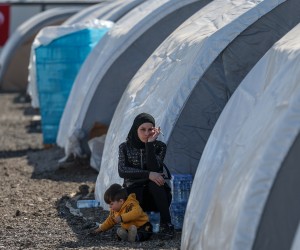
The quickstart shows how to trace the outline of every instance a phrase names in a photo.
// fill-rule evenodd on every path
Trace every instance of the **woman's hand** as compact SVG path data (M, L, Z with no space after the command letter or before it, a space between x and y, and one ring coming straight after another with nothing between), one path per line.
M150 180L154 182L159 186L163 186L165 182L165 181L162 175L163 175L163 173L151 172L150 171L149 178Z
M148 141L148 142L152 142L156 140L158 137L160 133L160 127L156 128L157 127L153 127L152 130L152 134L149 136Z

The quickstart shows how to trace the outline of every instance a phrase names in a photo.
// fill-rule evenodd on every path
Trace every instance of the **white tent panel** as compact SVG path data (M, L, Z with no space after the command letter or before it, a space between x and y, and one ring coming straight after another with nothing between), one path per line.
M300 249L300 224L299 224L296 235L295 236L293 244L291 250L296 250Z
M109 1L96 4L84 9L71 17L64 22L63 25L71 25L75 23L81 23L98 18L103 16L114 10L116 7L120 6L123 1L122 0L118 0L118 1L111 2Z
M97 98L102 101L101 97L95 95L96 90L105 93L106 100L109 95L112 99L116 92L118 93L121 88L116 83L112 88L112 92L106 92L102 89L106 88L101 81L105 76L108 70L125 51L139 38L154 25L167 16L179 9L192 3L199 2L194 0L149 0L134 9L117 22L115 26L106 34L94 49L83 65L76 79L61 120L59 131L57 138L57 144L62 147L69 147L68 138L78 129L82 129L89 108L93 98ZM110 119L108 114L103 119L104 114L112 112L105 112L105 109L111 109L118 104L114 103L111 105L101 106L92 111L95 117L98 108L98 112L102 111L102 123L109 123ZM199 1L203 3L208 1Z
M206 146L197 170L186 212L182 238L182 249L251 249L254 241L257 228L267 198L277 173L284 159L300 130L300 87L299 82L300 72L299 68L300 58L300 25L297 25L294 29L274 45L255 66L243 81L229 101L216 124Z
M246 28L283 1L228 1L215 0L199 11L176 30L155 52L147 61L135 76L124 93L112 120L106 139L101 168L96 185L96 193L97 199L103 201L103 192L111 183L116 182L121 183L121 180L117 174L118 147L121 142L125 140L133 120L136 115L141 112L150 112L156 119L157 125L161 127L165 135L161 140L167 141L172 131L172 129L187 99L201 76L222 50Z
M41 28L51 25L56 25L60 24L64 21L69 17L77 12L83 8L81 7L63 7L59 8L56 8L45 11L34 16L28 20L18 27L6 43L0 54L0 87L5 90L15 91L18 90L25 90L27 85L28 69L29 58L30 52L30 47L35 36ZM15 74L17 70L18 74Z
M97 25L97 23L110 23L105 20L115 22L120 18L132 8L139 4L143 0L128 0L125 5L124 1L120 2L104 2L90 7L79 12L66 21L63 25L65 29L68 27L72 28L78 26L84 27L85 26ZM38 108L39 106L38 93L36 83L35 74L35 70L31 68L35 66L31 65L34 64L33 60L34 60L33 52L31 52L30 63L29 67L30 71L28 88L28 92L31 97L31 103L34 108ZM48 35L52 37L52 40L59 37L58 34L53 33ZM34 43L31 49L32 51L35 47ZM99 24L99 29L101 26Z

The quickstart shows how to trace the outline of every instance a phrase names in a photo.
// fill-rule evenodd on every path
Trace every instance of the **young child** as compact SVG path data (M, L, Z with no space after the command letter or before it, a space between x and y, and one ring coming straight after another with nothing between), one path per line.
M143 211L138 202L134 193L133 193L128 196L126 189L122 188L122 186L118 184L112 184L106 191L104 194L104 199L107 204L109 204L110 209L110 213L108 217L93 233L100 233L108 230L112 228L115 224L121 223L121 227L117 229L117 235L123 240L131 242L139 241L143 241L149 239L152 234L152 226L149 221L148 215Z

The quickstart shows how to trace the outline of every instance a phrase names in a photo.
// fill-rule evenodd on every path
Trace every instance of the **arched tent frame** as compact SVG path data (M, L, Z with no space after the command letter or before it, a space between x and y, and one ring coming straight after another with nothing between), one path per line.
M116 106L131 77L137 70L146 59L143 53L149 55L154 51L147 49L139 53L139 44L134 45L138 39L142 39L143 34L150 30L152 26L156 25L162 20L175 12L194 4L199 8L190 8L195 12L210 0L198 1L193 0L181 1L175 1L165 0L163 1L153 0L146 2L134 9L118 22L105 36L88 57L76 79L69 98L63 115L60 124L59 132L57 138L57 144L62 147L69 147L68 139L78 128L88 132L99 117L101 123L109 125L111 119ZM140 53L141 57L140 61L136 60L136 65L132 64L132 60L126 64L126 56L120 60L122 54L127 52L132 47L136 54ZM110 69L122 72L120 79L115 79L119 83L117 84L109 78L117 76L107 73ZM163 40L169 33L161 31L155 38ZM128 71L119 69L122 65L128 67ZM149 41L154 48L155 41ZM183 19L184 16L179 15L178 20ZM112 68L117 63L119 67ZM185 15L189 14L191 9L189 13L187 10ZM93 65L92 70L89 68ZM84 86L81 82L85 82Z
M121 0L117 1L111 2L110 1L104 2L90 6L91 7L86 8L74 15L67 19L63 24L64 25L71 25L75 23L82 23L88 21L92 19L98 18L106 15L112 11L117 7L121 5Z
M61 8L56 8L45 11L36 15L18 27L16 30L6 43L0 54L0 88L4 90L13 91L17 91L21 90L25 91L27 86L28 68L30 52L30 47L35 36L41 28L45 27L45 26L61 24L64 21L69 17L77 12L83 8L81 7L65 7ZM18 71L18 74L15 74L16 70Z
M129 0L125 2L121 0L114 2L105 2L95 5L97 6L92 6L79 12L75 16L73 16L64 23L65 27L70 27L80 25L84 26L85 23L94 22L95 24L95 19L106 20L114 22L118 20L130 10L142 2L144 0ZM38 93L35 79L29 79L28 92L31 97L31 102L33 107L38 108L39 106ZM34 68L32 71L29 78L31 77L35 78ZM30 61L34 64L35 62ZM33 60L33 58L30 59Z
M226 47L216 58L204 73L196 84L190 95L186 101L173 127L172 132L168 140L168 148L165 160L171 171L177 173L186 173L195 174L200 159L208 138L218 118L227 102L240 83L262 56L279 40L300 22L300 3L296 0L288 0L275 7L252 24L243 31L233 40Z
M300 90L299 79L300 73L299 66L300 54L299 37L300 25L297 26L273 46L255 66L237 89L223 111L209 139L198 167L187 208L184 223L181 248L186 249L205 249L209 248L216 249L252 249L256 233L266 202L275 179L289 151L300 131Z
M250 1L219 1L215 0L199 11L176 30L155 52L144 65L142 69L137 73L124 93L112 120L106 140L100 171L96 185L96 193L97 199L102 200L103 192L110 183L116 182L120 183L121 179L116 175L117 171L117 163L118 147L121 142L124 141L134 118L139 112L149 112L154 116L165 135L161 140L168 141L174 125L187 99L198 81L207 69L225 47L241 33L246 28L284 1Z

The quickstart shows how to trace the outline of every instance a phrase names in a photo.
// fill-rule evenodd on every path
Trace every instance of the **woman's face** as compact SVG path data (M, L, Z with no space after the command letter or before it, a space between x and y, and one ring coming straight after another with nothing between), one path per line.
M153 130L153 124L151 123L145 123L141 124L138 128L137 133L140 140L145 143L148 142L148 138L153 135L154 131Z

